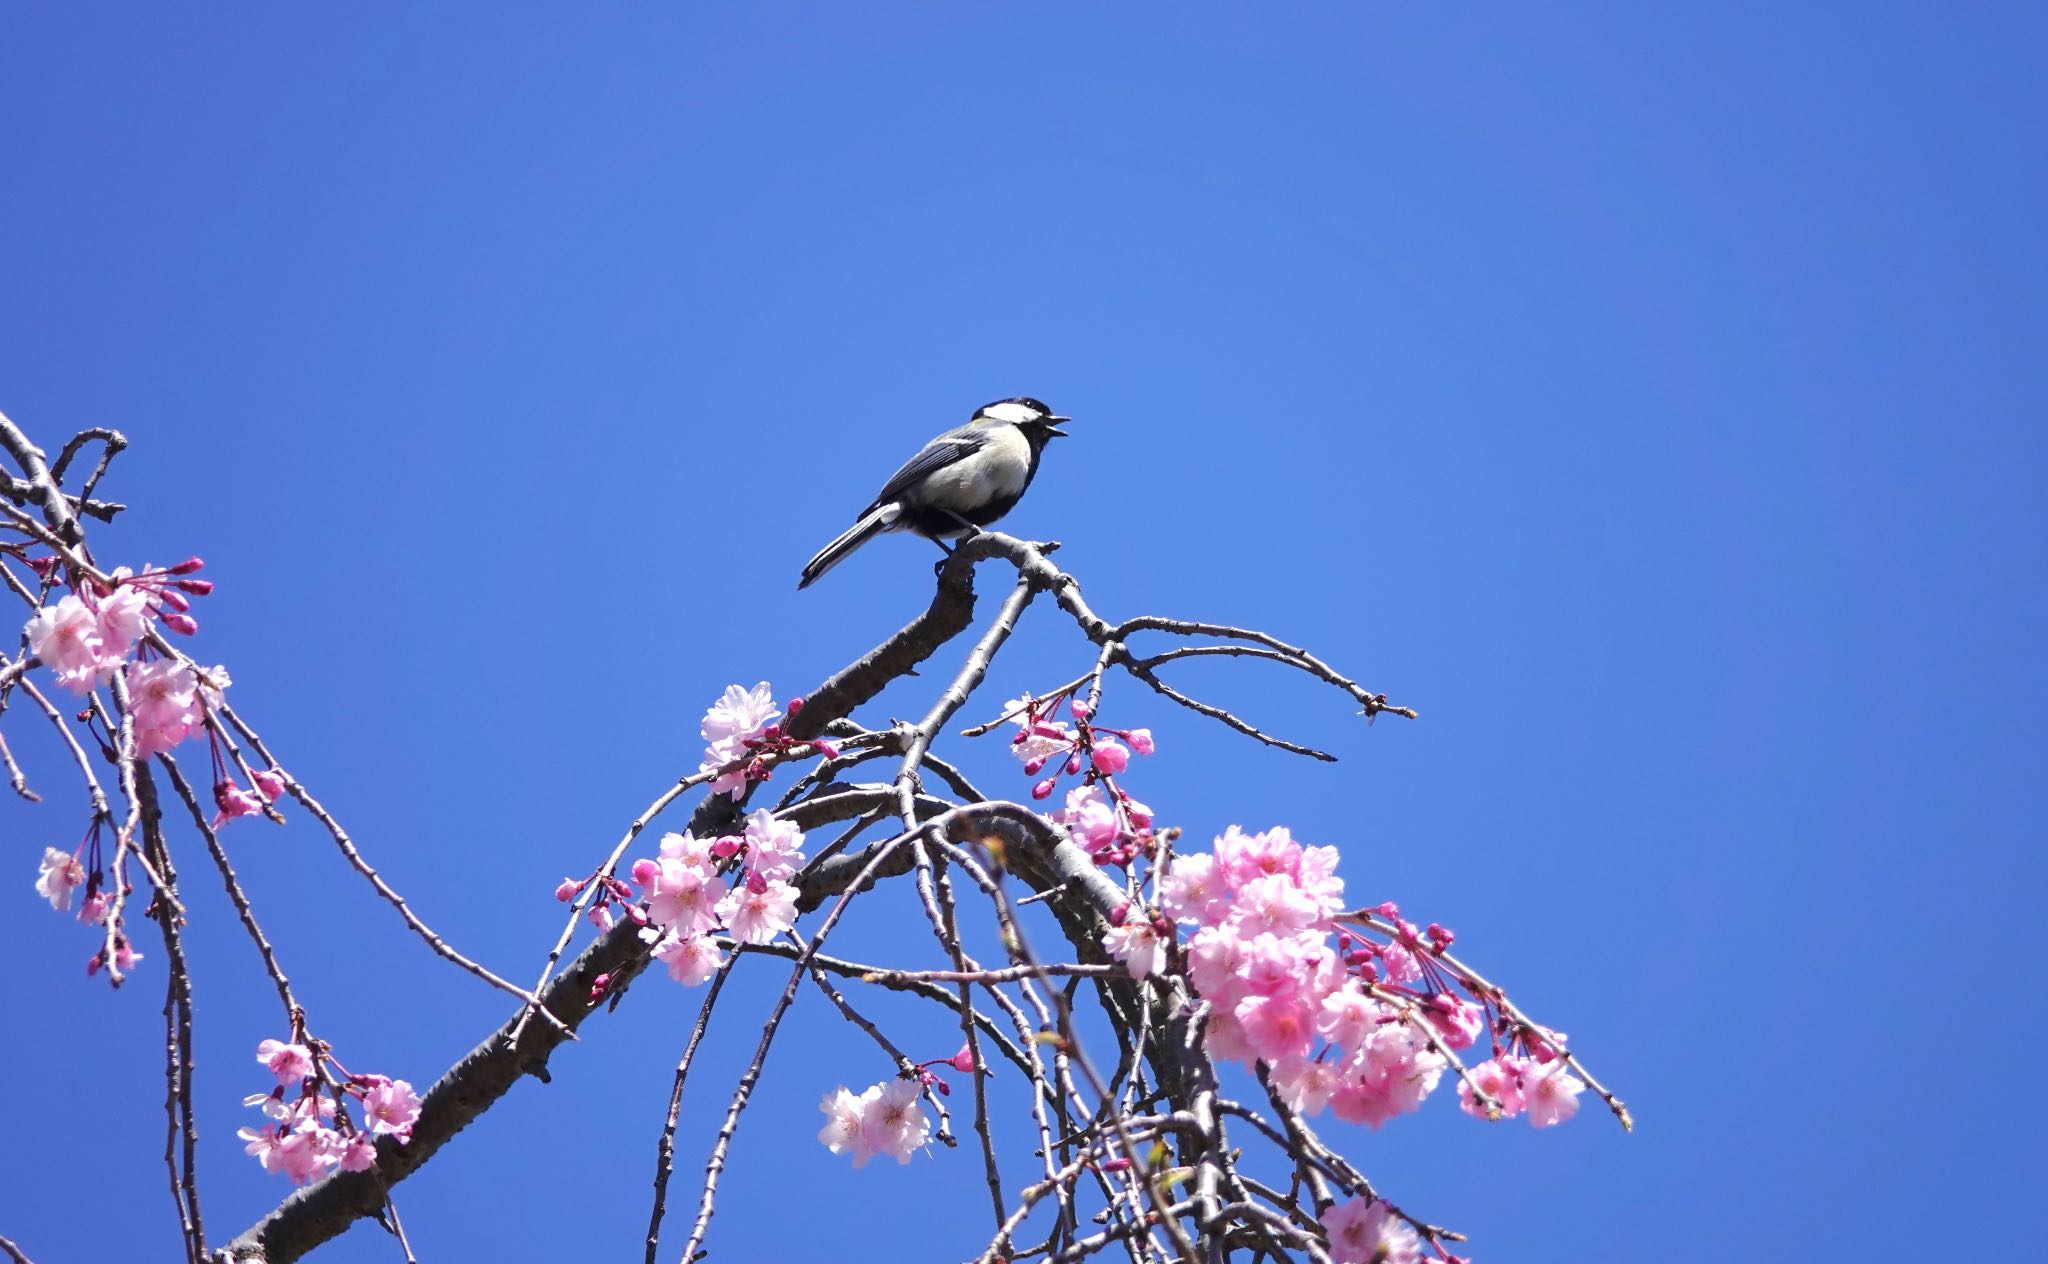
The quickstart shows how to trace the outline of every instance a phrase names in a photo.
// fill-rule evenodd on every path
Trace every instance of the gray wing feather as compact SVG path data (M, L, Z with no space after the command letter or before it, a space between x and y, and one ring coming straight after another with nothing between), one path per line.
M988 442L988 430L974 427L962 427L935 438L891 477L868 508L872 509L897 498L909 488L927 476L977 451Z

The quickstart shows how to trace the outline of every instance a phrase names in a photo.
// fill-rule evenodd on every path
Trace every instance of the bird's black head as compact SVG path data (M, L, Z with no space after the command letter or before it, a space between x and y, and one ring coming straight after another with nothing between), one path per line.
M1015 425L1035 441L1042 442L1051 437L1063 437L1068 433L1058 428L1058 423L1069 421L1068 417L1054 415L1044 403L1031 397L1013 397L993 402L978 409L970 425Z

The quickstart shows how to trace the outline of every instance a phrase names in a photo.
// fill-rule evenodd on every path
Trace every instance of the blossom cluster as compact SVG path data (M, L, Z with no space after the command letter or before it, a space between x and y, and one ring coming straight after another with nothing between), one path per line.
M819 1103L827 1121L817 1137L833 1154L851 1152L855 1168L863 1167L869 1158L883 1154L895 1157L900 1164L908 1164L912 1152L927 1144L930 1124L919 1103L921 1088L919 1080L896 1079L855 1094L842 1085L826 1095Z
M1090 704L1076 697L1066 705L1075 723L1056 718L1060 700L1027 698L1009 700L1004 709L1017 727L1010 746L1027 775L1036 777L1050 767L1053 771L1033 786L1033 799L1044 800L1054 793L1062 776L1079 776L1082 781L1067 792L1064 807L1050 813L1100 865L1127 865L1136 856L1153 852L1152 811L1129 795L1114 779L1127 769L1133 753L1150 756L1156 748L1150 729L1116 730L1096 724Z
M1321 1224L1328 1238L1332 1264L1419 1264L1424 1258L1421 1237L1384 1200L1357 1198L1331 1208L1321 1216Z
M194 558L167 569L146 568L140 573L118 568L106 581L92 580L32 616L24 630L30 652L55 673L59 685L80 696L109 681L142 640L153 617L173 631L188 635L197 630L187 595L204 595L212 590L209 581L188 578L204 566L202 560Z
M322 1075L321 1057L302 1035L290 1042L267 1038L259 1044L257 1058L277 1080L274 1090L247 1098L246 1104L260 1107L270 1123L237 1131L247 1153L258 1158L266 1172L286 1174L296 1186L336 1169L364 1172L376 1164L376 1138L390 1135L400 1144L408 1142L420 1112L420 1099L408 1082L377 1075ZM343 1100L359 1101L365 1117L359 1128L342 1105Z
M701 839L688 832L663 835L658 856L635 861L630 871L644 901L644 910L631 909L633 915L644 920L654 955L678 982L693 986L709 979L723 963L722 949L713 934L721 929L739 943L761 944L795 928L797 890L790 881L804 862L802 830L764 809L751 812L740 835Z
M837 754L836 748L824 740L791 738L777 722L783 712L775 707L770 684L764 681L749 690L731 684L706 712L699 730L707 746L699 768L701 773L718 773L711 783L712 792L740 799L749 783L767 780L771 772L767 756L808 749L830 758ZM802 710L802 699L791 699L786 708L792 721Z
M1156 881L1159 912L1128 906L1115 914L1102 946L1137 979L1169 969L1177 959L1196 992L1210 1004L1205 1046L1215 1058L1265 1067L1280 1098L1305 1115L1329 1109L1341 1119L1377 1128L1396 1115L1413 1111L1436 1089L1449 1063L1440 1047L1462 1051L1495 1030L1494 1056L1473 1075L1504 1115L1524 1112L1538 1128L1570 1118L1583 1085L1562 1059L1562 1036L1488 1022L1488 1007L1460 996L1435 959L1453 937L1439 926L1419 931L1388 904L1378 909L1398 930L1384 944L1336 927L1344 892L1335 847L1301 845L1282 827L1251 835L1231 826L1209 852L1176 857ZM1468 1112L1489 1116L1486 1103L1461 1084ZM1176 945L1175 921L1196 928L1184 947ZM1502 1028L1512 1032L1507 1048L1499 1042Z

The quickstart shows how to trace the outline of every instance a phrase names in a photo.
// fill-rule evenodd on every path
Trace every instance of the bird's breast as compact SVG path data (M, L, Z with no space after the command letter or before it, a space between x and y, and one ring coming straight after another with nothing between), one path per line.
M1021 495L1030 476L1031 454L1029 444L1017 429L1006 427L994 433L981 448L931 475L923 482L918 499L927 506L963 512L979 509L993 502L1010 501Z

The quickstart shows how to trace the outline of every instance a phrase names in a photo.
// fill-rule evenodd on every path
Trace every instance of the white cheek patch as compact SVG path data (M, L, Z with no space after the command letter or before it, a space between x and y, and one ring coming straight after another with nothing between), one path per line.
M983 413L1000 421L1012 424L1020 424L1040 418L1042 414L1026 405L1009 402L1004 402L991 405L984 409Z

